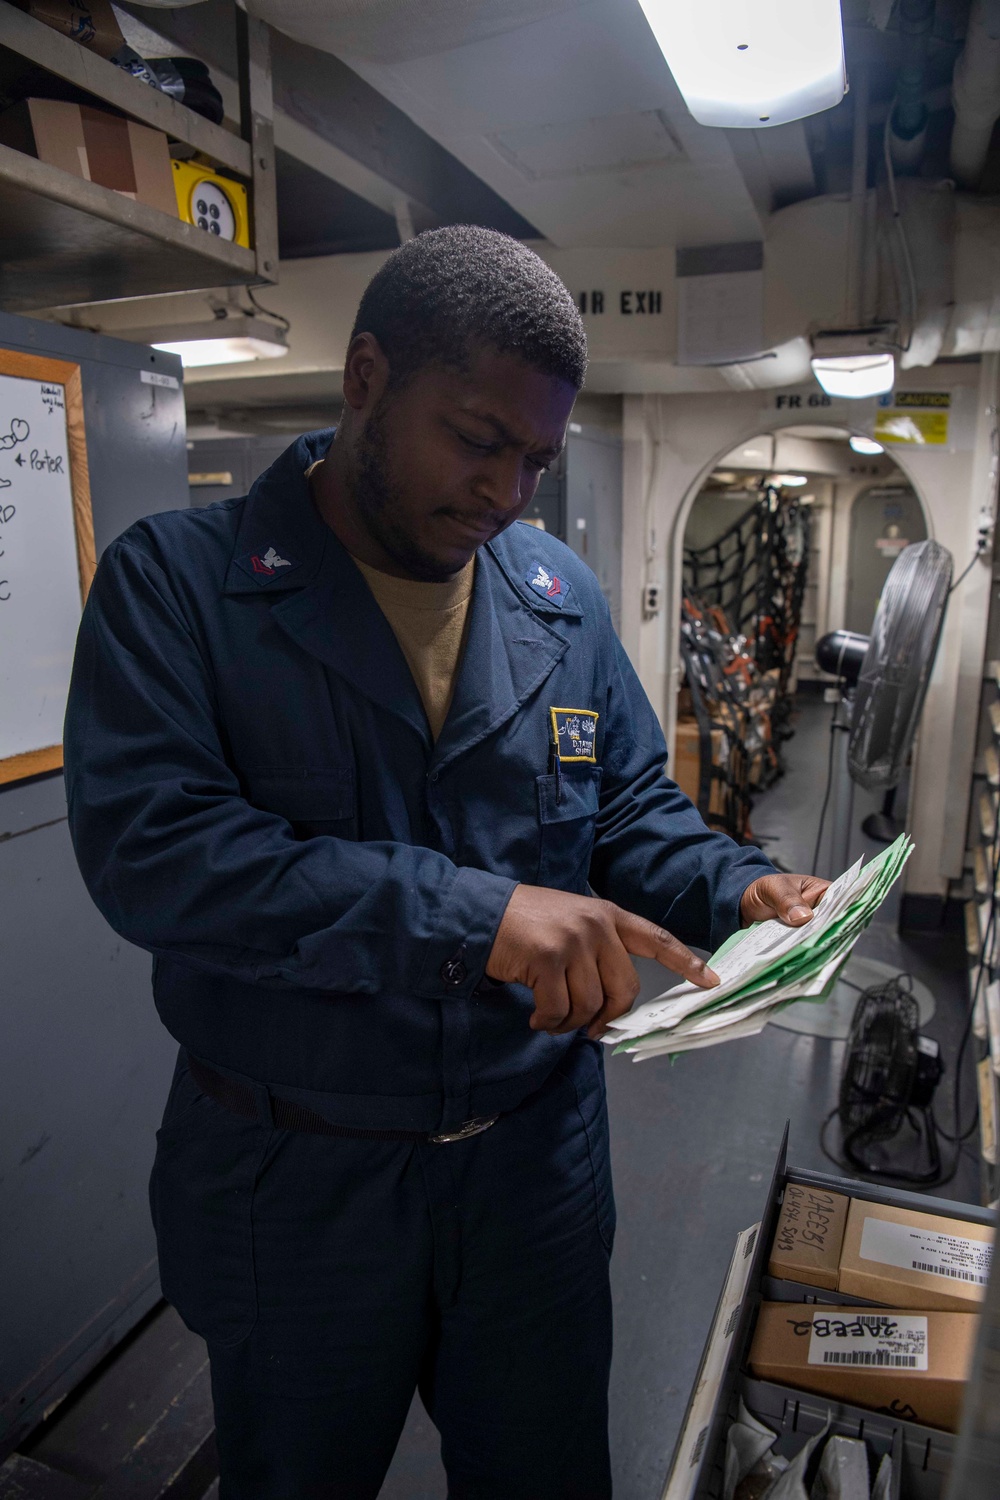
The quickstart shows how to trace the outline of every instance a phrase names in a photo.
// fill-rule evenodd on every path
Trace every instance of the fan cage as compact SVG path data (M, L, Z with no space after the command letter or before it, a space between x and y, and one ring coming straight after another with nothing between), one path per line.
M913 743L941 633L952 574L952 553L932 539L906 547L894 564L886 580L856 688L848 750L848 766L853 781L868 789L883 789L898 785Z
M902 1127L917 1075L919 1011L915 998L904 989L897 978L864 991L858 1002L849 1032L839 1099L839 1111L843 1135L870 1142L890 1139Z

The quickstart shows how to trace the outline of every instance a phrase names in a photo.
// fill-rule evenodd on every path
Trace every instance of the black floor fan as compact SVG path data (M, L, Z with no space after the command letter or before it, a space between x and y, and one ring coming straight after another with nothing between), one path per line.
M941 1180L941 1160L938 1132L933 1112L933 1096L945 1070L938 1043L920 1033L917 1003L898 977L865 991L858 1001L847 1043L837 1110L841 1126L843 1155L858 1174L887 1176L917 1185L929 1186ZM870 1157L871 1147L894 1140L907 1124L923 1139L930 1167L920 1173L881 1165Z
M838 676L847 717L846 769L852 785L885 792L882 809L865 820L864 832L879 839L895 838L894 796L912 749L941 633L952 576L952 554L931 539L905 548L889 571L869 638L844 631L830 633L817 644L818 665ZM863 989L855 1006L847 1041L837 1110L846 1160L856 1172L927 1186L941 1181L941 1155L932 1102L944 1068L938 1044L920 1033L918 1002L888 965L865 963L885 971L884 981ZM929 1163L927 1171L912 1171L878 1164L871 1156L872 1147L896 1140L907 1125L922 1139ZM841 817L841 866L848 864L853 794L846 819Z
M952 570L952 554L932 540L905 547L888 574L869 636L842 630L825 635L816 646L817 665L837 678L839 693L831 723L827 781L812 871L817 873L828 807L832 829L829 869L818 872L837 875L850 864L855 786L886 792L898 786L912 748L941 631ZM885 985L896 976L896 968L875 959L860 955L850 959L830 998L820 1008L805 1002L785 1008L772 1024L810 1034L847 1038L859 992ZM933 998L923 985L915 986L927 1007L933 1008Z

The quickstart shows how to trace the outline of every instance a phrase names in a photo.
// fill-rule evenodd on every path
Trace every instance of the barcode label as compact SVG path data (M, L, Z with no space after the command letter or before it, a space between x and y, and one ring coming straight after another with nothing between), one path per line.
M823 1350L823 1364L830 1364L875 1367L902 1368L917 1368L917 1357L913 1355L895 1355L882 1350Z
M797 1333L810 1333L808 1364L813 1365L854 1367L879 1372L928 1369L928 1320L926 1315L911 1315L902 1313L837 1315L835 1308L813 1311L810 1326L797 1319L793 1324Z
M985 1286L988 1282L988 1276L952 1267L922 1262L914 1260L911 1264L913 1269Z
M690 1458L689 1466L692 1467L699 1463L703 1453L709 1430L709 1426L705 1425L700 1431Z
M871 1215L864 1218L859 1255L864 1260L931 1275L977 1287L988 1285L993 1245L987 1231L983 1231L983 1238L926 1228L916 1223L900 1223Z

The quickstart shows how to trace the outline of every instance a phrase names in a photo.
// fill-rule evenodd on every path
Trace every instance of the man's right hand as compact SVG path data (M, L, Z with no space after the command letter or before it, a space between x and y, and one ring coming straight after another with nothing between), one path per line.
M682 943L665 930L604 900L521 884L515 888L497 932L485 973L493 980L527 985L534 993L535 1009L529 1023L533 1029L561 1035L586 1026L590 1037L599 1038L608 1023L627 1012L640 992L640 981L629 954L655 959L674 973L707 989L718 983L718 977Z

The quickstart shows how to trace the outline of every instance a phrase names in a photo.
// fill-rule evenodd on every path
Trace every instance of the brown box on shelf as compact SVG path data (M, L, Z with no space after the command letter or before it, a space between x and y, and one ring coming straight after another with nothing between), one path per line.
M124 37L116 17L110 0L14 0L19 8L37 20L62 33L106 58L110 58L124 46Z
M22 101L0 114L0 142L78 177L97 183L176 218L179 213L165 134L103 110L68 102L33 98Z
M757 1378L835 1398L843 1403L891 1412L928 1426L957 1430L979 1320L976 1314L806 1305L764 1302L761 1307L748 1361L751 1373Z
M789 1182L786 1186L768 1262L768 1275L831 1290L838 1289L839 1267L850 1202L846 1196L817 1187Z
M838 1285L840 1292L899 1307L932 1310L974 1311L985 1295L992 1253L993 1231L988 1226L852 1198L842 1251Z

